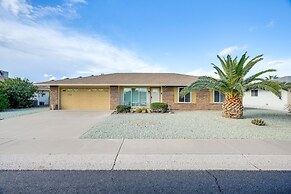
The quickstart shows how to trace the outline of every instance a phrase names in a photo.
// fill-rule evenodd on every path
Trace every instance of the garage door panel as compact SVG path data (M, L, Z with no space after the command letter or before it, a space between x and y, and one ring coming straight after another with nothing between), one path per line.
M90 89L62 89L61 92L61 109L66 110L109 110L110 108L110 98L109 89L105 88L94 88Z

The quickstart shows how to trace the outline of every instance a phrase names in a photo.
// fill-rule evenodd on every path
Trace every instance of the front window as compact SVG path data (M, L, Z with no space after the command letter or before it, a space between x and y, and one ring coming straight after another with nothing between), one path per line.
M225 96L224 94L218 91L214 91L214 102L216 103L220 103L224 102Z
M251 90L251 96L258 96L258 90Z
M187 103L191 102L191 93L185 94L187 95L183 96L180 95L181 91L185 88L178 88L179 103Z
M124 99L124 103L125 105L136 106L146 106L147 104L147 89L145 88L124 88L124 92L123 95Z

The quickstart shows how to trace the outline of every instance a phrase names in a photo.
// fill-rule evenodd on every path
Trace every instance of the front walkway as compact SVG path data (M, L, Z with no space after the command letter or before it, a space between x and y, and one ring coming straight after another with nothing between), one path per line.
M291 170L291 141L267 140L168 140L142 140L118 139L112 140L62 139L47 140L41 139L32 140L22 139L17 140L5 139L0 139L0 169L5 170L16 170L20 169L33 170L55 169L60 170L137 170L242 170Z

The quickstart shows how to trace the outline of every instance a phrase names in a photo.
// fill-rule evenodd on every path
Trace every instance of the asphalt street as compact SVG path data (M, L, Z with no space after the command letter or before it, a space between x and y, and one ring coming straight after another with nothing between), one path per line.
M291 193L291 171L0 171L0 193Z

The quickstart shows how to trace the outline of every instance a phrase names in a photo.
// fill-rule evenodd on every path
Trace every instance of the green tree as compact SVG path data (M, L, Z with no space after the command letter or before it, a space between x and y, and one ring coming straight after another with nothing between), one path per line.
M229 55L225 58L221 58L220 56L217 56L221 64L222 69L216 65L212 63L214 69L219 77L219 79L211 78L213 77L205 76L199 77L197 81L188 86L184 91L184 94L193 90L202 90L207 89L220 91L225 95L225 99L222 106L223 111L222 115L227 118L233 118L238 119L243 117L243 107L242 98L245 91L253 89L261 89L265 90L270 91L280 98L281 98L281 87L279 83L272 79L268 80L259 77L267 73L277 71L274 69L269 69L262 71L250 76L248 76L249 71L260 61L263 60L262 55L257 56L252 59L248 60L250 56L246 56L246 52L238 61L236 56L234 59Z
M0 92L0 111L1 111L9 107L9 103L8 96L4 93L1 91Z
M1 82L0 83L0 88L1 92L7 95L9 102L11 108L24 108L31 107L33 103L32 97L33 97L35 92L37 91L37 87L32 84L28 79L14 78L8 78Z

